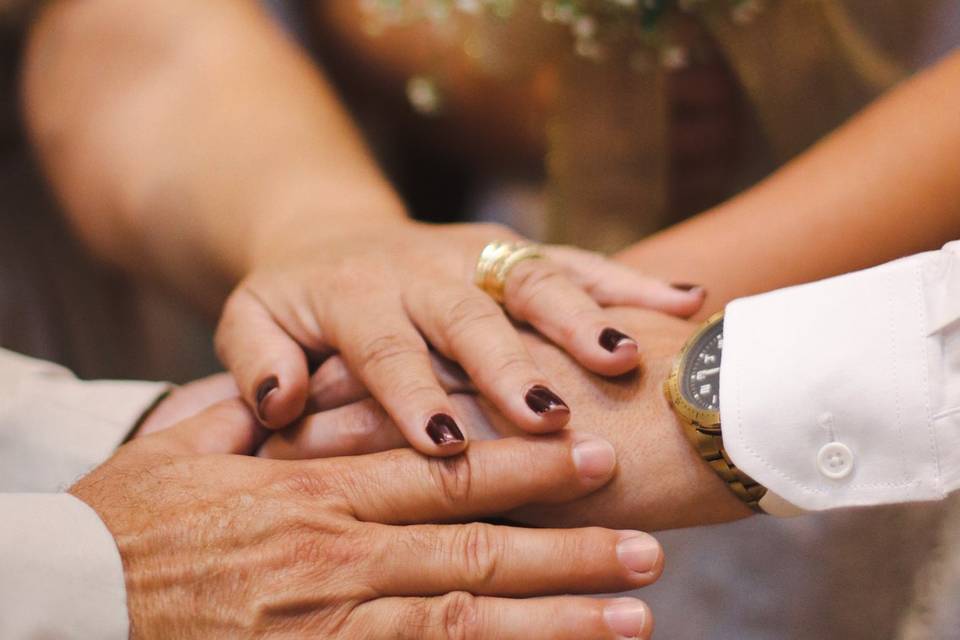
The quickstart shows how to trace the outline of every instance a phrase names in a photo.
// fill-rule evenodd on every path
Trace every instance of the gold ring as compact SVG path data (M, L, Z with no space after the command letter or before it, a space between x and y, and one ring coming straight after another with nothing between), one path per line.
M525 242L491 242L484 247L477 262L474 281L476 285L499 303L503 303L506 280L511 270L522 261L530 259L541 259L545 257L541 252L539 245Z

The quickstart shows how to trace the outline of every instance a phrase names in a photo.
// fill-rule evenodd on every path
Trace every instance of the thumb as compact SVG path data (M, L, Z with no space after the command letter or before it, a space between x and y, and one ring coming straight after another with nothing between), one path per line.
M266 437L267 432L260 424L242 400L235 398L213 405L197 415L182 421L170 428L150 435L136 441L139 446L152 448L158 453L169 455L234 454L250 455L257 449Z
M256 296L242 288L234 292L225 304L215 338L216 349L224 364L236 380L242 396L258 414L263 425L276 429L283 428L300 417L306 404L309 372L306 355L303 349L277 322L271 313Z

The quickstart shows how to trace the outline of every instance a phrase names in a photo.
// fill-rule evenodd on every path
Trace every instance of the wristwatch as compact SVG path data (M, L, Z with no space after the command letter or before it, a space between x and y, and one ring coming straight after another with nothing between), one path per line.
M685 344L674 364L670 376L665 382L665 394L684 425L685 434L702 457L736 495L752 509L758 512L763 512L758 503L768 491L743 472L729 459L723 444L719 400L719 389L723 342L723 311L710 317L703 325Z

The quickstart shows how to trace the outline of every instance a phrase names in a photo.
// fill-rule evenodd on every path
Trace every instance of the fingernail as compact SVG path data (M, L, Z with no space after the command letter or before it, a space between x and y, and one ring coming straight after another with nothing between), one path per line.
M636 345L636 341L622 332L612 328L607 328L602 331L599 338L599 342L602 347L611 353L616 351L622 346L628 344L632 344Z
M648 613L646 605L638 600L628 599L621 599L606 606L604 610L604 618L609 628L622 638L640 638L645 631Z
M623 533L628 536L620 541L617 547L617 556L622 564L631 571L643 574L651 572L659 560L661 552L660 546L656 539L645 533L632 531Z
M582 477L588 480L604 479L610 476L616 464L616 454L614 448L608 441L592 436L585 436L581 435L582 439L575 444L573 450L573 458L575 466Z
M700 285L693 284L687 283L671 283L671 287L677 290L689 293L695 292L701 294L705 292L704 288Z
M536 385L527 392L525 398L526 402L531 409L539 415L550 413L569 413L569 408L563 400L548 388L542 385Z
M429 419L426 428L426 432L436 445L442 446L456 444L464 442L464 437L455 420L450 416L446 414L436 414Z
M279 387L278 377L274 376L270 376L261 383L258 388L256 393L257 411L258 416L261 422L265 421L265 407L268 399Z

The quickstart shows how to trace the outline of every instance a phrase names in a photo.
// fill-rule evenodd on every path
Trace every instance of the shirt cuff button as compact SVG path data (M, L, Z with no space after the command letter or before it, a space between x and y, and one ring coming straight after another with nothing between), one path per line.
M853 468L854 459L852 451L845 444L838 442L830 442L822 447L817 455L817 466L820 473L824 476L831 479L838 480L847 477L851 472Z

